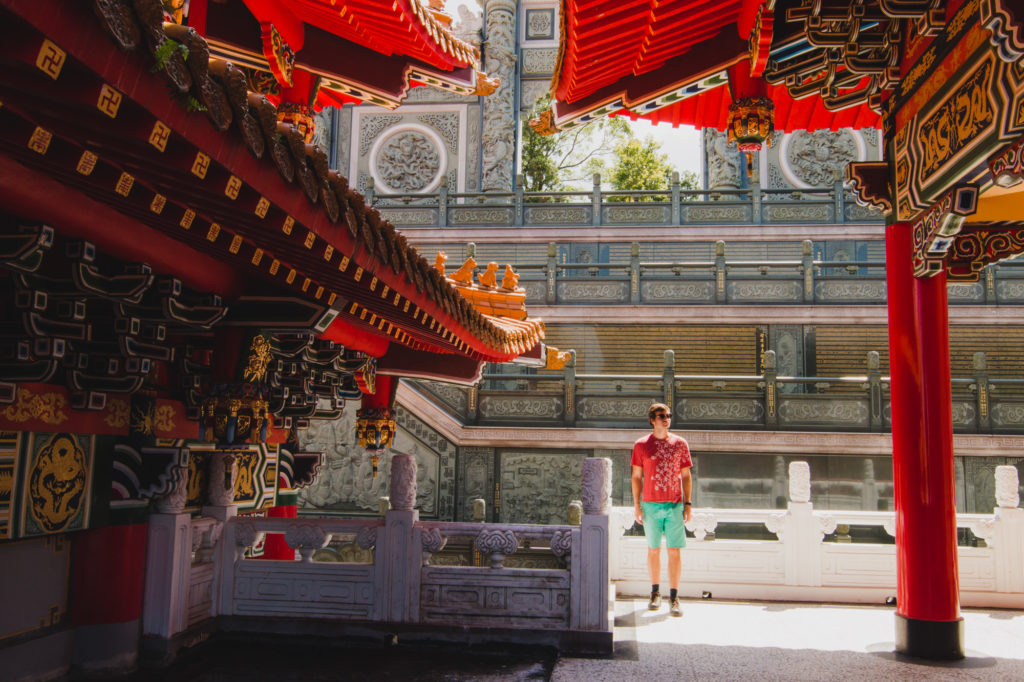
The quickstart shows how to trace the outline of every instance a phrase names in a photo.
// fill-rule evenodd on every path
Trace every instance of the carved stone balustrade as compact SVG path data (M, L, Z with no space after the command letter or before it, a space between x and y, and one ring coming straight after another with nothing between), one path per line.
M322 527L308 524L289 527L284 535L286 544L292 549L299 551L303 563L311 563L314 552L326 546L331 540L331 534L324 531Z

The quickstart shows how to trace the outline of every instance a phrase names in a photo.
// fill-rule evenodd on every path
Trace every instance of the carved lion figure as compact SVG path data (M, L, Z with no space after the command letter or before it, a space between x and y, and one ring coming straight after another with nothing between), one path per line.
M434 267L442 277L445 275L445 265L447 258L445 251L437 251Z
M511 265L506 265L501 287L506 290L515 291L517 286L520 275L514 272Z
M479 274L478 278L480 285L487 287L497 287L497 280L496 273L499 265L495 262L489 262L486 268L486 271Z
M464 284L472 284L472 279L473 271L477 264L474 258L470 256L464 263L449 279Z

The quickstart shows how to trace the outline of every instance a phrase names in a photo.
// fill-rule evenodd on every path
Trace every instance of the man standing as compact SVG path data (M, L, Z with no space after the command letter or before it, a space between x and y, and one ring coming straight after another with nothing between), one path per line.
M670 614L678 618L683 615L678 600L678 588L681 572L680 548L685 547L685 522L691 519L691 505L692 481L690 469L692 462L687 442L681 437L668 432L672 415L669 407L661 403L654 403L647 412L654 433L636 440L632 454L632 490L635 503L635 520L643 525L648 544L648 565L652 585L649 609L656 610L661 606L660 584L661 563L660 552L662 534L666 539L670 588Z

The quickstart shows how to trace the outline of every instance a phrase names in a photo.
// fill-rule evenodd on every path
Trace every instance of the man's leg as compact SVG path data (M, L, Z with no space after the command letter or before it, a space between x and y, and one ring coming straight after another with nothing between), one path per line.
M652 585L660 583L660 569L661 565L660 558L660 548L648 548L648 566ZM677 571L676 581L678 582L678 573ZM678 549L677 552L677 560L678 558ZM671 562L670 564L670 571L671 569Z
M678 590L681 574L681 559L680 548L667 547L668 561L668 572L670 587L673 591Z

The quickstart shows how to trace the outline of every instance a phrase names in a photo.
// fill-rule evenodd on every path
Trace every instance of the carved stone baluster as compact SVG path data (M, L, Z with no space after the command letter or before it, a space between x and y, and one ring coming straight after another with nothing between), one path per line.
M564 560L567 567L571 566L572 530L555 530L550 543L550 549L554 555Z
M492 570L503 568L503 562L505 557L514 553L518 548L518 540L512 530L483 530L477 535L474 545L481 554L489 555Z
M421 537L421 542L423 550L422 555L422 565L427 567L430 563L430 559L433 554L438 552L445 547L447 540L442 534L439 528L427 528L423 529Z
M332 536L318 526L312 525L291 526L285 533L285 541L289 548L299 551L302 563L312 563L312 557L315 551L324 547L330 542Z
M1019 476L1016 467L1011 465L996 466L995 473L995 484L996 488L995 495L998 508L1016 508L1020 505L1019 484Z

